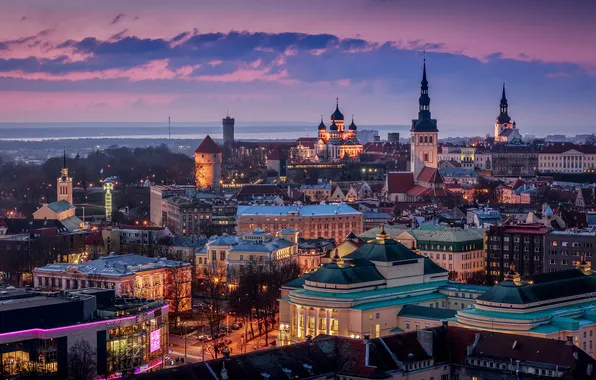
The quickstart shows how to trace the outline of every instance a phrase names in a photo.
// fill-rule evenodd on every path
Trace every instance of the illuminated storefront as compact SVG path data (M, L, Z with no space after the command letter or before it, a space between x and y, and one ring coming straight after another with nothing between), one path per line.
M167 354L168 338L168 306L165 302L133 298L124 299L115 297L113 290L91 289L65 293L46 293L20 289L15 289L0 295L0 378L35 377L68 378L69 352L76 343L82 340L88 342L92 350L96 352L96 366L98 377L111 379L162 368L163 358Z

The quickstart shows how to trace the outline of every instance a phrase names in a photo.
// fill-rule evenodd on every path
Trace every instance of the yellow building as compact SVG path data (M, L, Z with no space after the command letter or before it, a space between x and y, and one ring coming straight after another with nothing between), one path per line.
M449 316L453 317L456 310L472 307L474 300L488 288L451 283L447 281L448 271L438 266L429 259L415 253L400 243L391 239L381 230L376 239L360 246L351 253L323 266L313 273L305 275L285 285L280 300L280 343L285 344L302 340L309 336L324 334L352 337L363 337L365 333L373 337L384 336L406 328L400 328L400 312L406 304L424 307L405 316L404 326L408 323L409 329L422 328L442 323L440 318L432 322L420 322L435 309L450 310Z

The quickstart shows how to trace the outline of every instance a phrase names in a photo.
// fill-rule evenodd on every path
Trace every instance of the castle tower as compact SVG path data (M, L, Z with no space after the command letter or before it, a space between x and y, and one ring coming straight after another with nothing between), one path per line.
M194 154L195 162L195 178L197 188L219 191L221 187L220 183L221 179L222 163L222 151L218 145L207 135L196 150Z
M68 170L66 162L66 155L64 149L63 162L63 166L61 170L61 176L57 180L57 201L64 200L73 205L72 186L72 178L68 176Z
M230 160L231 153L234 147L234 131L235 119L228 115L222 119L223 131L223 146L225 153L225 160L228 161Z
M434 167L438 167L438 135L437 120L431 118L430 105L430 98L428 94L428 84L426 70L426 61L424 58L423 73L421 84L421 94L419 98L419 108L418 119L412 120L411 137L411 170L414 174L414 177L417 179L424 166Z
M511 118L508 113L508 101L506 97L505 89L505 85L503 82L502 92L502 96L500 101L499 110L499 114L495 121L494 130L494 138L495 142L508 142L508 137L507 137L510 132L505 131L515 128L515 123L511 124Z

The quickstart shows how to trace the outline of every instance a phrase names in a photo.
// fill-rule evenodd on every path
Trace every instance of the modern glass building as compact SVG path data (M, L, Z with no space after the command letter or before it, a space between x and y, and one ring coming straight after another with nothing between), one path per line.
M168 329L168 307L165 302L134 298L118 298L112 289L85 289L76 291L44 292L21 288L0 288L0 378L27 377L42 376L48 378L64 379L68 377L69 360L77 343L86 341L93 352L92 359L97 375L102 378L114 378L148 371L154 368L160 368L167 351Z

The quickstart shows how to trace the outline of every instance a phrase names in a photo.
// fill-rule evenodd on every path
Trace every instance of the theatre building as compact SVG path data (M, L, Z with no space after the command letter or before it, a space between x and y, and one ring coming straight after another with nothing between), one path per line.
M168 329L168 305L163 301L148 301L144 299L116 297L114 290L93 288L74 291L44 292L21 288L8 287L0 289L0 378L35 378L64 379L69 378L69 357L73 357L77 342L86 341L95 353L92 357L99 378L116 378L162 368L162 363L167 351Z

